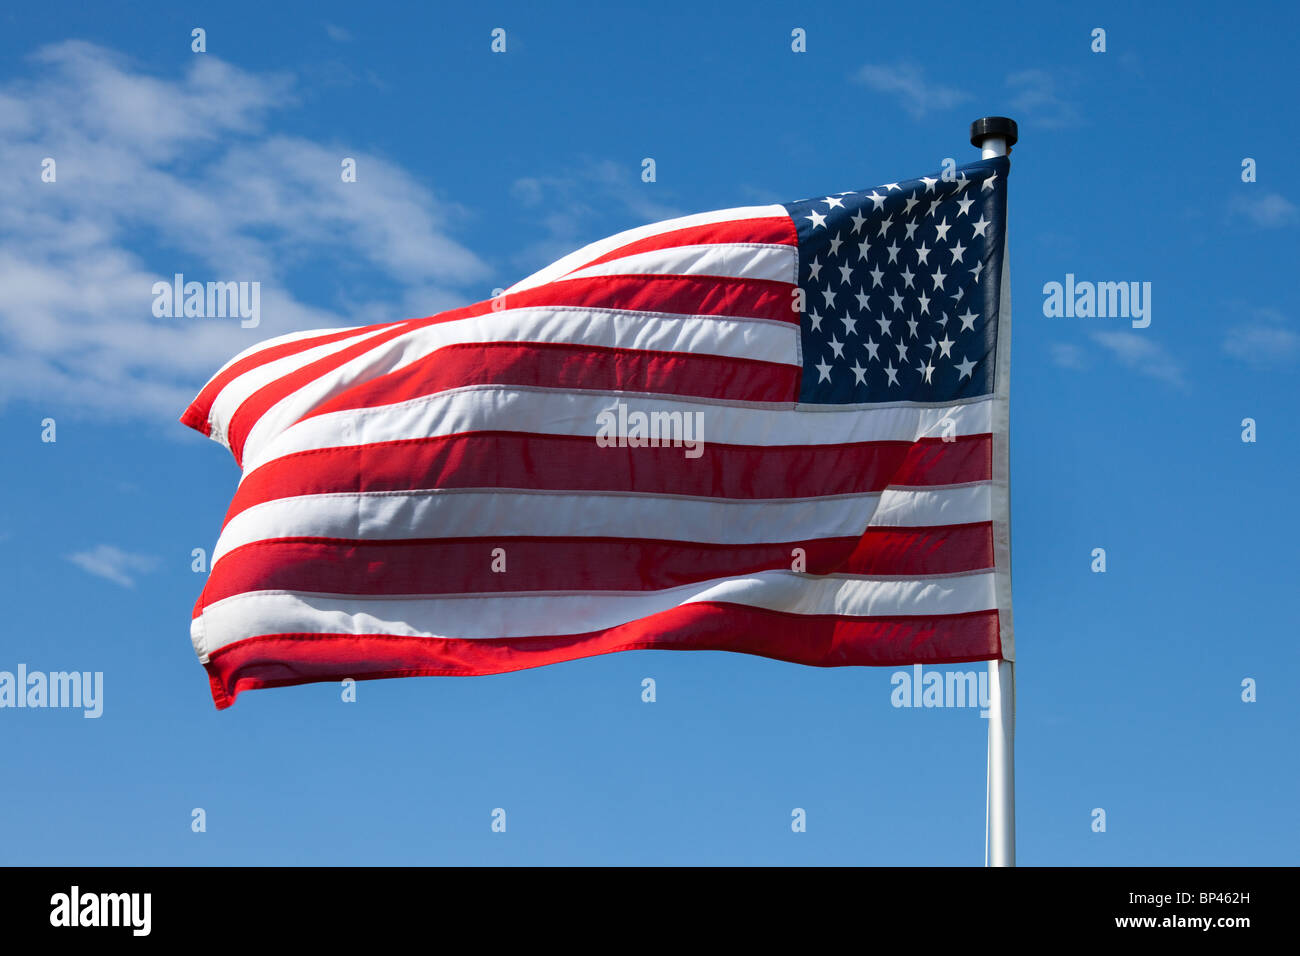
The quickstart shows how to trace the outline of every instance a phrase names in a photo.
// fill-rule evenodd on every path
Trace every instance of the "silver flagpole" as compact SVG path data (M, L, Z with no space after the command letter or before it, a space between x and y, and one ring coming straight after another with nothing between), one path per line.
M986 809L986 866L1015 866L1015 808L1014 769L1015 691L1014 662L1005 660L988 661L989 709ZM1018 136L1017 124L1003 117L984 117L971 125L971 143L982 150L982 158L987 159L1007 155ZM1009 282L1009 271L1004 248L1003 282Z
M988 759L987 838L988 866L1015 866L1014 728L1015 724L1015 693L1014 662L1002 660L989 662L990 714L988 732Z

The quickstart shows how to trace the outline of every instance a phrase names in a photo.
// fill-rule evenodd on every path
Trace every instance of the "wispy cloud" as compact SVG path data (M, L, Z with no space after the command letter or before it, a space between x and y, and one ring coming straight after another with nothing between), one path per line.
M1087 367L1086 351L1080 346L1072 343L1055 343L1050 346L1049 352L1053 363L1059 367L1076 370L1080 370Z
M67 559L92 575L104 578L127 588L133 588L135 584L134 575L150 572L157 566L157 559L150 556L130 553L110 545L101 544L90 550L67 555Z
M74 40L43 48L31 58L32 74L0 85L0 165L24 173L0 177L0 202L6 224L0 241L0 402L18 397L76 407L90 414L174 419L204 380L231 356L261 339L292 330L339 326L426 314L481 296L487 266L451 236L448 224L467 215L394 163L349 147L274 133L273 117L296 106L292 76L246 72L210 54L193 57L181 76L157 77L103 47ZM261 326L243 330L237 321L154 318L151 284L176 272L195 280L261 282ZM308 266L338 277L333 288L311 283L306 299L290 289ZM357 183L342 183L339 165L345 155L357 159ZM45 156L56 161L57 181L40 181Z
M1224 352L1233 357L1252 365L1261 367L1285 364L1295 360L1300 354L1300 334L1281 312L1272 308L1254 309L1248 318L1233 325L1227 332L1222 343Z
M1236 195L1230 203L1230 210L1235 216L1245 219L1256 226L1264 228L1277 228L1296 222L1299 217L1296 205L1279 193L1263 193L1259 195Z
M957 87L947 86L927 80L922 69L915 64L902 62L891 65L877 64L865 64L855 75L855 80L879 92L895 96L906 111L918 120L930 112L950 109L970 99L970 94Z
M580 161L571 172L518 178L511 186L511 193L520 206L517 220L525 232L541 233L542 237L524 248L515 258L515 264L530 272L542 267L592 241L625 229L683 215L684 211L663 198L663 185L641 181L641 162L623 163L586 158Z
M1010 105L1016 116L1040 128L1065 128L1080 125L1081 117L1078 108L1060 93L1061 78L1044 70L1030 69L1009 74L1005 82L1011 93Z
M1148 377L1174 385L1184 385L1183 371L1179 362L1149 336L1133 332L1092 332L1092 338L1123 364Z
M352 36L349 31L330 22L324 22L324 28L327 35L333 41L341 43L351 42Z

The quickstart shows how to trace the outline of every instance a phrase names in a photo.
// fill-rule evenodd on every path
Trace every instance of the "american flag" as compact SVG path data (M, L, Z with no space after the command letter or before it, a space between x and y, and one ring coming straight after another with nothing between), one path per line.
M425 318L357 328L295 333L260 343L229 362L207 384L180 420L228 447L243 470L192 620L192 638L220 709L246 689L350 678L491 674L628 649L729 650L813 665L893 665L1011 659L1008 468L1009 299L1004 271L1007 158L994 158L918 179L780 205L734 208L645 226L590 244L484 302Z

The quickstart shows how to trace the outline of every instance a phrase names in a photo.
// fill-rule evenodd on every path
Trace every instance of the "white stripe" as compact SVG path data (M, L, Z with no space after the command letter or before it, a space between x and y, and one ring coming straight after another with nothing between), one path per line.
M238 547L260 540L288 537L318 537L375 540L462 537L545 536L605 536L729 544L751 544L861 535L868 524L910 527L990 521L989 488L983 483L918 491L885 491L880 494L841 495L812 498L728 499L622 492L560 492L489 489L437 489L415 492L339 493L278 498L255 505L233 517L223 531L212 556L213 565Z
M352 359L284 397L261 416L249 432L243 458L258 458L263 444L322 403L355 384L387 374L422 359L446 345L476 342L537 342L679 352L754 359L797 366L799 326L770 320L703 317L621 310L545 306L501 310L420 328L396 337ZM232 387L254 372L233 382Z
M974 482L938 489L885 489L869 523L873 526L904 527L937 526L990 521L992 510L990 484L986 482Z
M263 387L283 376L288 375L318 360L390 330L388 326L379 326L341 341L324 344L257 366L231 380L219 393L213 401L208 419L213 439L225 444L231 419L245 401Z
M720 243L680 246L635 254L584 268L563 277L564 281L598 276L655 274L728 277L779 281L795 284L798 250L789 245L748 243Z
M312 449L448 435L473 430L500 429L541 434L595 437L600 414L624 403L631 412L703 412L706 442L746 445L812 445L875 441L915 441L924 437L977 435L989 433L991 398L958 405L929 408L904 405L818 412L767 403L736 404L642 396L629 393L491 386L474 386L450 390L392 405L340 411L313 417L293 425L260 449L245 452L245 476L274 458Z
M686 216L638 227L592 243L564 257L515 284L506 290L508 294L539 286L554 280L628 244L659 234L701 225L755 218L769 218L789 215L782 205L739 207Z
M229 368L246 358L268 349L313 337L327 335L354 330L359 330L366 327L338 327L334 328L306 330L288 333L260 341L240 352L220 367L209 380L209 382L218 377Z
M280 633L386 634L438 638L482 639L569 634L609 628L690 603L721 601L798 614L842 614L860 616L928 616L992 610L996 607L992 573L911 579L820 577L771 570L746 577L718 579L652 592L594 592L543 595L510 593L439 598L418 597L324 596L278 591L262 591L233 596L209 606L191 627L197 649L202 656L243 638Z

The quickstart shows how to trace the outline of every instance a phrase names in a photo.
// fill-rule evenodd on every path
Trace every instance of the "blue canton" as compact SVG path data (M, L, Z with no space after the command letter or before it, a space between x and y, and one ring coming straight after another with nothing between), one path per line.
M801 336L803 367L800 402L818 404L909 402L944 403L993 392L1005 231L1007 159L1000 156L911 181L883 185L874 189L784 204L797 228L799 247L799 287L802 295Z

